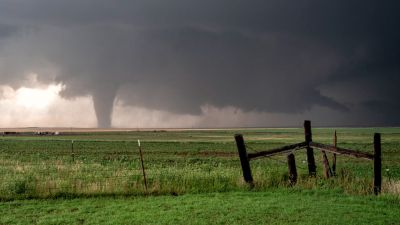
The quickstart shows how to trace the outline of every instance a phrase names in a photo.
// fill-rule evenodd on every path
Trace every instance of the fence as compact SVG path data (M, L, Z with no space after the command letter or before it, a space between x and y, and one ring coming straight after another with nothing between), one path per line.
M10 196L23 195L40 197L63 193L74 193L81 194L90 193L127 193L133 190L140 192L144 189L143 182L143 177L140 168L139 153L137 147L137 142L127 141L61 140L26 140L19 138L20 139L1 140L0 163L0 198L4 198Z
M237 190L237 178L241 176L236 163L236 150L233 142L191 142L170 140L166 141L153 140L148 137L142 142L146 184L144 180L141 158L136 137L130 134L123 137L109 135L110 140L105 140L104 136L83 135L51 137L47 139L42 137L38 139L31 136L10 137L0 140L0 200L20 198L43 198L57 196L108 195L178 194L189 192L214 192L230 190ZM93 137L104 139L94 141ZM213 149L227 149L224 151L217 151ZM148 132L140 135L147 136Z
M354 150L350 149L340 148L336 146L336 134L335 137L335 145L330 145L313 142L312 140L311 121L305 120L304 125L305 141L298 143L264 151L260 151L256 153L247 153L246 147L242 134L235 134L235 139L240 159L244 179L250 186L254 186L252 174L251 172L250 161L262 157L266 157L289 152L287 159L290 183L293 185L297 182L297 174L295 158L293 152L297 150L306 149L307 158L309 175L314 177L316 174L316 168L313 148L321 150L324 158L324 173L327 178L330 173L335 173L336 163L336 154L338 154L374 161L374 169L373 188L375 194L380 194L382 183L381 166L381 136L378 132L374 134L374 154ZM330 152L334 153L334 162L333 172L329 172L329 164L325 152Z

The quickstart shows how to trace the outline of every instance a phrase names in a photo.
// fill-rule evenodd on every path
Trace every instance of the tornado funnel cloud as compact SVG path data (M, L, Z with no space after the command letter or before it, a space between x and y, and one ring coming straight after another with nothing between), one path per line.
M99 91L94 92L92 96L93 100L94 107L97 119L97 126L100 128L110 128L112 125L112 115L115 96L116 94L114 90L111 93L108 89L107 92L103 92Z

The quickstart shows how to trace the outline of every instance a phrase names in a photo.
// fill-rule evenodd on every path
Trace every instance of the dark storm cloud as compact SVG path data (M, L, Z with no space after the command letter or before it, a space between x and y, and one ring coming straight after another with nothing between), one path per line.
M0 78L2 83L16 86L27 71L38 73L43 82L59 81L67 85L62 96L71 97L92 94L100 126L108 126L115 96L126 104L181 113L200 114L200 106L206 104L214 105L218 107L232 106L248 111L299 113L309 110L316 106L326 107L344 114L352 112L352 107L363 108L363 120L359 124L375 124L371 108L381 105L382 124L400 124L394 112L399 112L398 94L395 84L399 84L399 21L399 3L394 2L356 1L212 1L155 0L131 1L76 1L31 0L11 1L0 0L0 20L12 27L25 27L26 32L15 34L0 26L0 40L4 32L7 41L0 46ZM360 93L353 90L361 90L369 94L367 99Z
M12 35L18 31L18 28L16 27L4 24L1 24L0 22L0 39L5 38L6 38Z

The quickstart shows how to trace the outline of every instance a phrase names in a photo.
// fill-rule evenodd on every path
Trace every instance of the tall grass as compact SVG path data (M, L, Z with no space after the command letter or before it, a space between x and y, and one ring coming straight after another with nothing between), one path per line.
M74 146L74 157L72 157L70 140L57 140L29 137L3 138L0 144L0 199L31 198L44 198L71 195L81 196L104 195L151 195L215 192L249 190L248 186L243 180L240 166L232 136L233 131L200 131L195 132L140 132L109 136L89 134L73 136L78 139ZM341 192L364 195L372 193L372 162L338 156L337 176L326 180L319 172L316 177L308 177L305 152L297 152L296 159L299 175L296 187L290 187L285 156L257 160L251 162L256 191L277 188L312 189L333 189ZM399 129L392 130L387 139L383 135L383 169L389 168L390 174L384 174L383 192L398 194L400 173L397 163L400 162L397 149L400 142ZM252 149L266 149L295 142L302 137L301 130L266 130L244 131L247 144ZM372 152L372 143L369 139L371 131L355 130L349 129L342 141L339 135L339 145ZM153 134L155 141L148 141L143 143L146 171L148 179L149 193L144 192L143 181L135 142L127 141L134 139L134 135L145 137L150 140ZM314 135L323 142L329 143L331 131L327 130L317 130ZM320 154L315 150L318 169L321 173ZM98 141L101 137L112 141ZM96 140L83 140L83 138L91 138ZM264 138L271 136L275 137L270 139ZM351 141L352 135L356 141ZM208 136L212 141L206 141Z

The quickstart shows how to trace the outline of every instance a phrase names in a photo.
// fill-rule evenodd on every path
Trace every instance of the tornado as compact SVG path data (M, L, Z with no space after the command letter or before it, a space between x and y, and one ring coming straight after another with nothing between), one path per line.
M108 128L112 127L112 117L113 107L117 89L115 85L105 85L103 84L96 88L92 94L93 103L95 112L97 119L97 127L100 128Z

